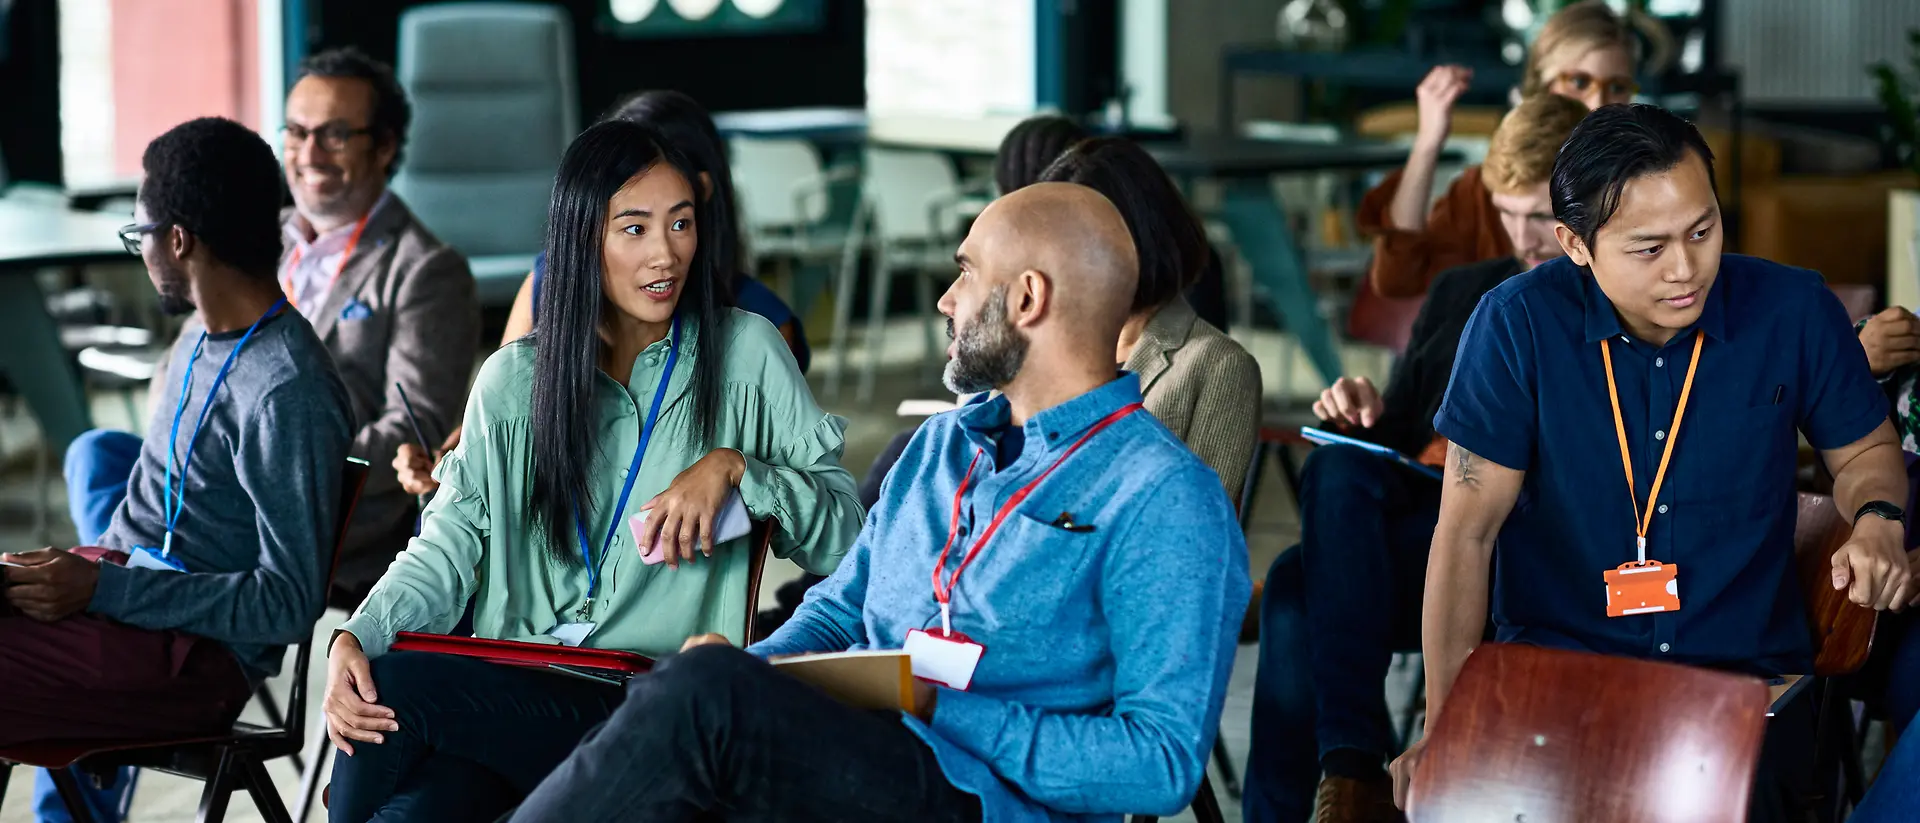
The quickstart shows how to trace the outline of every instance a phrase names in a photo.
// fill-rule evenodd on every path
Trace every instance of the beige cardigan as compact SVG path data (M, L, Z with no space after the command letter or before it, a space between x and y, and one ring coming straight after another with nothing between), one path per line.
M1198 317L1183 297L1163 306L1149 321L1123 367L1139 376L1146 408L1218 474L1230 500L1238 504L1258 435L1262 406L1262 385L1258 364L1248 352L1224 333Z

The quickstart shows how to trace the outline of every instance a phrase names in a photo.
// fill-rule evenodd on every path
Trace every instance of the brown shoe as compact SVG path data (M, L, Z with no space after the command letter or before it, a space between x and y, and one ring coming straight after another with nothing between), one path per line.
M1317 823L1403 823L1405 818L1393 803L1391 779L1383 774L1380 779L1367 781L1329 775L1321 780L1317 789L1313 821Z

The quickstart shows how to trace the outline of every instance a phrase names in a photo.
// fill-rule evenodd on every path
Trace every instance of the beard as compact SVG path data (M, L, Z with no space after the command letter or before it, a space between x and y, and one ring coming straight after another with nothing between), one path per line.
M1006 305L1007 287L1003 286L994 289L969 324L956 337L952 318L948 320L948 336L956 341L954 358L945 365L943 380L946 387L957 394L972 394L1000 388L1012 382L1023 366L1030 341L1008 321Z
M182 316L194 312L197 308L192 299L190 286L184 273L162 269L156 271L155 284L159 299L159 306L164 313L170 316Z

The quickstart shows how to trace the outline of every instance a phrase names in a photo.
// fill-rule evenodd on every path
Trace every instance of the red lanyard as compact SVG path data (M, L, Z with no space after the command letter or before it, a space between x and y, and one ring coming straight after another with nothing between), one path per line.
M356 247L372 213L372 209L358 221L341 253L327 287L329 292L338 280ZM288 277L283 289L290 305L299 308L294 296L292 273L297 269L304 252L304 247L296 246L290 256L288 267Z
M1646 537L1655 509L1655 503L1666 474L1689 398L1704 339L1702 332L1697 332L1691 359L1672 422L1666 434L1664 450L1654 478L1644 516L1639 508L1630 455L1616 387L1608 341L1602 340L1603 359L1618 441L1631 500L1635 508L1635 525L1637 532L1638 563L1646 564Z
M975 559L1009 514L1069 457L1094 436L1134 411L1140 410L1144 405L1136 402L1120 408L1095 424L1070 446L1040 475L1014 492L1000 508L951 574L943 583L943 577L949 552L958 534L962 503L975 467L984 452L978 449L955 493L953 513L949 534L932 573L933 596L940 606L943 632L951 637L950 606L952 592L962 574Z

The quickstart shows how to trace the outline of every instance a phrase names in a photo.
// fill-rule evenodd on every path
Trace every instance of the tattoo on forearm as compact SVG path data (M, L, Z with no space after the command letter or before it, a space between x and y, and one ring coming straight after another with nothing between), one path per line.
M1476 473L1478 456L1466 449L1457 445L1451 445L1455 468L1455 482L1461 485L1476 488L1480 487L1480 479Z

